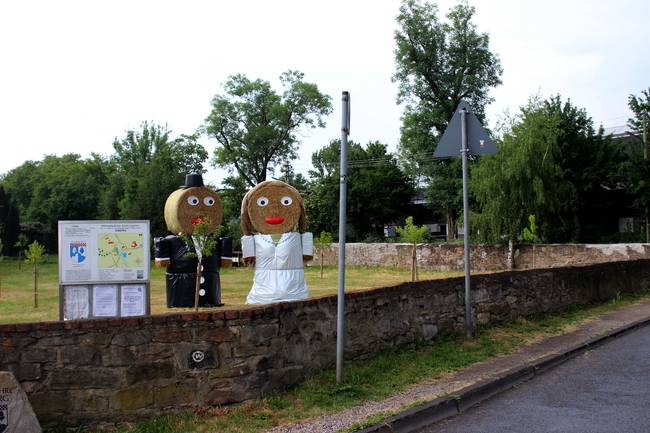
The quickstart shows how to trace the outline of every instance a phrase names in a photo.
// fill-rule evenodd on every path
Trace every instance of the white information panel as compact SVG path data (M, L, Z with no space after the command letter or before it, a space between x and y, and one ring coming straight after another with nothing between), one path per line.
M59 221L59 278L60 284L80 284L89 282L148 281L149 277L150 256L149 237L149 221Z
M59 262L60 316L61 320L67 320L100 317L135 316L149 314L150 258L150 234L149 221L59 221Z

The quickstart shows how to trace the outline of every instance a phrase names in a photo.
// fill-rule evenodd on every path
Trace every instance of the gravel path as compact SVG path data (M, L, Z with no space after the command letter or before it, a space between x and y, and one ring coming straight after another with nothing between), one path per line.
M443 394L455 391L514 367L582 342L589 338L620 326L650 317L650 300L644 300L635 305L618 309L581 325L563 334L546 338L540 341L524 346L514 353L495 358L487 362L473 365L460 371L420 385L415 386L394 396L381 401L373 401L333 414L326 415L298 424L279 426L267 431L267 433L334 433L340 430L366 421L370 417L381 412L398 411L402 407L418 402L429 401Z

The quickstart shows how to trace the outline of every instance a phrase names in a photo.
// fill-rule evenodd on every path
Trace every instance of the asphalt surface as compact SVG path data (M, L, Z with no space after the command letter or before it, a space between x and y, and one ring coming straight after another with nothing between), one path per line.
M650 299L637 304L617 309L561 335L551 337L524 347L512 355L500 357L486 363L470 367L447 379L445 395L381 421L359 432L364 433L501 432L564 432L568 431L611 432L622 431L650 433L650 341Z
M521 432L532 433L577 432L646 432L650 430L650 326L645 326L585 352L550 370L470 408L466 412L437 422L416 432L420 433L461 433Z

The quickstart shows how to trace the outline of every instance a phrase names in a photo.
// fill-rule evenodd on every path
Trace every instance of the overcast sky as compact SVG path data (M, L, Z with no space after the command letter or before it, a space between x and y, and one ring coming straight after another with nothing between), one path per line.
M2 143L1 174L29 160L41 161L44 155L75 152L86 158L92 151L105 156L113 153L112 142L146 120L168 125L175 135L193 133L211 111L210 101L230 75L241 73L251 79L269 80L280 91L278 76L288 69L299 70L324 93L331 96L335 112L326 119L328 128L304 134L295 171L305 173L310 168L311 154L341 136L341 93L348 90L351 96L351 140L365 144L372 140L382 141L394 152L398 140L402 107L395 105L396 85L390 82L394 71L394 33L400 0L330 0L326 2L296 0L72 1L22 1L0 0L0 139ZM647 48L650 37L650 3L646 0L472 0L479 32L489 32L491 51L499 55L504 69L503 84L491 92L496 101L486 109L490 127L505 110L515 111L537 92L544 98L559 94L587 112L597 126L623 126L632 115L627 106L628 97L650 87L650 57ZM218 184L226 172L210 167L205 180ZM437 2L442 18L456 1L445 0ZM205 138L201 142L211 154L217 142Z

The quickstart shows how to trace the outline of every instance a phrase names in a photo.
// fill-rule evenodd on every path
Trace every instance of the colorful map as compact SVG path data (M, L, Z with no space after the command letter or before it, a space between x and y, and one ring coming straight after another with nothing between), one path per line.
M98 236L98 264L99 268L140 268L144 266L144 233L100 233Z

